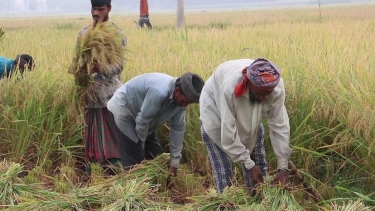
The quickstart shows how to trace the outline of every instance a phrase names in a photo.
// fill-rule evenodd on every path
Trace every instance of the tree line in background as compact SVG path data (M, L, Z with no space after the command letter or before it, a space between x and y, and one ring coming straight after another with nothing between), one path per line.
M90 0L63 0L65 1L57 0L0 0L0 13L29 12L60 12L64 13L85 12L90 6ZM263 1L255 0L207 0L203 1L199 0L189 0L184 2L186 8L192 7L212 5L218 5L223 4L227 5L236 4L254 4L254 6L264 5L270 3L280 5L287 3L287 5L293 5L294 3L289 0L261 0ZM112 3L114 11L118 10L125 11L137 11L139 7L139 0L112 0ZM150 11L155 10L171 10L176 9L176 0L148 0ZM357 0L320 0L320 4L339 3L354 3L359 1ZM318 4L318 0L295 0L295 4ZM374 2L374 0L364 0L360 2Z

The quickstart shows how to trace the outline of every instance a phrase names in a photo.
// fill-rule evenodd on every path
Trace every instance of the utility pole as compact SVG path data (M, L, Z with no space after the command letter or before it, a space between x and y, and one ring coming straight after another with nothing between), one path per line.
M184 12L184 0L177 0L177 28L179 28L180 29L185 27Z

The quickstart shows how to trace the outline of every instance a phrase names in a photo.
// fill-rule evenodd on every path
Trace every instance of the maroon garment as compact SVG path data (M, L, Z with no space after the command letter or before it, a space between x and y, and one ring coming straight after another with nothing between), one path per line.
M115 158L116 159L120 159L120 156L117 139L118 141L117 135L115 130L116 126L113 115L107 108L84 108L85 130L85 156L88 161L96 161L100 163L106 160Z
M149 15L148 0L140 0L140 16L147 16Z

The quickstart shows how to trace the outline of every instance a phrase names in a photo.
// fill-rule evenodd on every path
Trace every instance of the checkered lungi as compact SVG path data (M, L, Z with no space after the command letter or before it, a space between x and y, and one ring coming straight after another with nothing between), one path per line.
M234 176L233 169L233 163L230 157L219 147L215 144L207 134L202 125L201 129L202 137L205 143L208 152L217 190L221 193L225 187L232 185L233 177ZM263 124L260 124L258 131L257 141L251 154L250 157L260 169L265 177L268 169L268 164L266 160L266 156L264 142L264 129ZM243 176L246 186L250 190L253 186L250 176L250 171L245 168L244 164L242 164Z
M93 161L97 162L102 163L107 160L112 159L120 159L120 155L119 151L117 134L115 130L117 126L116 126L113 115L107 108L84 108L85 132L85 157L89 162Z

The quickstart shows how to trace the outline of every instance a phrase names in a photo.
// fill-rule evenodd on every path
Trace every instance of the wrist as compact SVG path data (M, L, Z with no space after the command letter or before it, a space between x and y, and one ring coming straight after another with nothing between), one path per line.
M286 173L290 172L289 171L288 169L278 169L278 174L281 170L282 171Z

